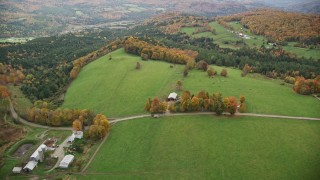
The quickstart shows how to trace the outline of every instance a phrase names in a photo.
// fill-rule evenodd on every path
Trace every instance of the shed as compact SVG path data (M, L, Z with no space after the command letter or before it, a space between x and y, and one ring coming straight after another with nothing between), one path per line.
M69 154L70 155L66 155L62 160L59 165L60 168L68 168L71 163L73 162L74 158L74 156Z
M177 100L177 95L178 97L177 93L173 92L171 93L170 93L168 97L168 101L173 101Z
M21 173L22 167L14 167L12 171L12 172L17 174Z
M28 172L32 171L36 166L38 162L36 161L29 161L23 169L24 170Z

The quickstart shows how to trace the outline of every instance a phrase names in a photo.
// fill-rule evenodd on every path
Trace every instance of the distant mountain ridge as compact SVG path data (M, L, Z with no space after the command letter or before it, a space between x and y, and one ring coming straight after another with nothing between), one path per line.
M293 6L302 0L284 0L273 4L266 0L174 0L112 0L93 0L89 1L85 0L49 0L45 1L39 0L11 0L9 1L0 1L0 9L1 13L0 20L0 38L11 37L48 36L64 33L81 31L86 29L113 28L122 29L158 14L166 12L183 12L193 14L208 16L221 16L244 12L252 9L270 7L275 6L294 10L298 8L313 12L318 10L319 3L315 5L309 4L310 0L306 0L307 2L302 5ZM288 2L288 7L284 5Z

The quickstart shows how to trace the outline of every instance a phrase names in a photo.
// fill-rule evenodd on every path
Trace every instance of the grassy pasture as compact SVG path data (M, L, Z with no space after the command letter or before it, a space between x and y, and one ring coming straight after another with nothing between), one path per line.
M187 78L183 78L182 74L183 66L178 64L173 68L169 68L170 64L168 63L156 61L141 61L139 57L131 55L125 53L123 48L112 53L112 60L108 60L109 54L87 65L80 73L77 79L72 83L65 96L64 108L72 108L89 109L93 110L97 113L102 113L109 117L117 117L126 116L144 113L144 106L148 97L152 98L156 96L165 99L170 92L175 91L175 83L181 79L184 85L183 89L196 93L201 90L205 90L211 93L220 92L225 96L233 96L238 97L243 94L246 98L248 112L270 114L298 116L313 117L320 117L320 102L311 96L304 96L294 93L290 87L286 86L281 86L279 80L272 80L264 78L258 75L251 75L247 77L241 77L241 70L228 68L228 78L217 76L213 78L208 78L206 72L195 70L190 71ZM143 67L139 70L135 69L136 62L140 62ZM212 66L219 74L222 68L217 66Z
M81 175L76 178L83 179L102 179L106 178L119 179L192 179L196 178L205 179L318 179L320 175L318 168L320 164L320 123L313 121L302 121L245 117L230 118L211 116L186 116L182 117L168 117L157 119L148 118L118 123L114 126L108 140L102 147L96 157L87 170L92 175Z
M143 113L143 108L148 97L160 96L165 97L171 91L175 89L175 82L182 76L180 76L183 66L176 66L173 68L169 68L170 64L157 61L140 61L141 58L137 56L126 54L122 48L112 53L112 60L109 60L109 54L85 66L75 81L71 85L66 94L63 107L70 108L85 108L93 110L98 113L103 113L110 117L116 117ZM142 66L140 70L135 70L136 62L140 62Z
M284 50L295 54L299 57L311 58L316 59L320 59L320 49L312 49L296 47L293 46L297 43L293 42L289 42L288 45L284 46L283 47Z
M24 95L20 89L20 86L9 86L10 96L11 94L11 99L13 100L13 104L15 109L19 115L23 117L27 117L27 109L32 107L33 105L31 101L27 98Z

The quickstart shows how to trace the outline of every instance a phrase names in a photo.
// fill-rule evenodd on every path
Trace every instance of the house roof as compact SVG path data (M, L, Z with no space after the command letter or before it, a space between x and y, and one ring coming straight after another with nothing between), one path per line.
M25 167L22 169L26 169L33 170L35 166L36 166L38 162L36 161L29 161Z
M66 168L68 167L70 163L74 160L74 156L69 154L70 155L66 155L62 160L59 165L59 167Z
M177 97L177 93L173 92L169 94L168 99L172 99L170 98L176 99Z

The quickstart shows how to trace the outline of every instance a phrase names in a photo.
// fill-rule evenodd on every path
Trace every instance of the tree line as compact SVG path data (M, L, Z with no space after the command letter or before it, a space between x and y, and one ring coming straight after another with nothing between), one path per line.
M48 103L44 101L36 101L33 107L27 110L28 116L28 120L35 123L50 126L70 126L73 124L74 120L79 120L82 124L83 125L88 125L92 123L95 114L91 111L86 109L81 110L69 109L53 109L52 106Z
M145 105L145 111L152 113L163 113L168 110L171 112L214 112L218 115L220 115L224 112L228 112L232 115L236 113L238 108L238 102L237 98L233 97L223 97L221 93L214 93L211 95L205 91L200 91L195 95L190 93L190 91L184 91L181 96L180 100L167 102L166 100L161 102L157 96L153 99L149 98L148 99ZM239 112L246 112L245 96L240 96L240 103Z
M83 67L87 64L109 53L111 53L110 52L122 47L123 42L121 40L118 40L114 41L96 51L94 51L84 56L77 59L72 62L73 67L70 73L70 77L71 79L75 79L78 75L82 67Z
M188 50L184 50L173 48L166 48L168 47L154 45L145 41L139 39L134 37L128 37L124 42L124 48L126 52L140 56L144 60L152 59L153 60L160 60L178 64L185 64L189 61L187 60L191 60L195 59L198 54L196 51Z

